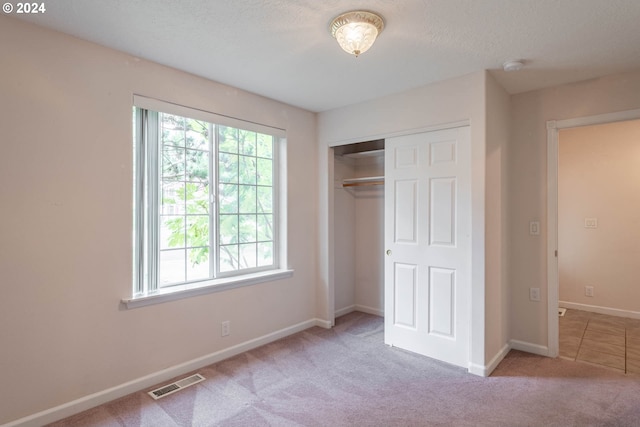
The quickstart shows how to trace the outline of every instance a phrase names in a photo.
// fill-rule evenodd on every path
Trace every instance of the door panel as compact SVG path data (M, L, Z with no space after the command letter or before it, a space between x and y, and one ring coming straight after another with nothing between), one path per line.
M456 179L448 177L431 179L430 206L430 245L453 246L455 243L456 195Z
M385 343L467 368L469 359L470 279L470 246L471 216L470 170L471 166L469 127L459 128L387 139L385 143L385 242L387 253L385 260Z
M395 264L394 296L396 305L396 309L394 310L395 316L394 324L400 326L415 328L416 324L415 313L416 301L415 297L416 293L416 265Z
M455 339L455 330L454 326L455 310L455 270L442 268L430 267L429 284L430 319L429 324L429 333L433 334L437 334Z
M404 180L395 182L395 215L397 219L395 223L395 241L403 243L417 243L417 222L418 182L415 180Z

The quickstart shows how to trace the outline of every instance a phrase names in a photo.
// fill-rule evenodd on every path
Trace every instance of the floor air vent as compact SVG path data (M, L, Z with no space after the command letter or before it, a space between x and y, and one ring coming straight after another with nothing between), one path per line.
M180 390L205 380L203 376L199 374L195 374L170 384L165 385L157 389L148 392L149 395L156 400L176 392Z

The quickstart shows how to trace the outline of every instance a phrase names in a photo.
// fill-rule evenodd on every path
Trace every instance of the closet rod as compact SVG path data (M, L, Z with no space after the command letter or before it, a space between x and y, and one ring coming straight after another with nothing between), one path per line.
M384 185L384 176L376 176L374 177L352 178L343 180L343 187L371 186L376 185Z
M383 185L385 181L372 181L372 182L352 183L345 183L344 182L343 187L353 187L368 186Z

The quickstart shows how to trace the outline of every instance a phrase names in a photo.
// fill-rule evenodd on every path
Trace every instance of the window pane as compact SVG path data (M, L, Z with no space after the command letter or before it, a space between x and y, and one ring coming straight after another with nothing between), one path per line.
M274 261L273 258L273 242L264 242L262 243L258 243L258 247L257 262L258 266L265 266L272 265Z
M238 213L238 185L230 184L219 184L219 213Z
M257 156L271 159L273 156L273 137L269 135L261 134L257 134Z
M272 160L264 159L257 159L257 181L258 185L273 186L273 174L272 167L273 163Z
M257 266L256 253L257 247L255 243L249 244L243 244L239 245L240 255L240 268L254 268Z
M185 183L186 195L186 212L189 214L209 214L209 188L208 183Z
M186 136L186 147L193 148L201 150L209 150L209 124L205 122L193 119L186 119L186 125L187 129Z
M256 158L252 157L240 156L239 175L239 183L244 184L251 184L255 185L257 181L256 174Z
M187 222L186 247L194 247L209 246L209 217L204 215L187 216Z
M257 226L257 241L269 241L273 239L273 232L272 228L273 216L271 215L258 215L257 218L258 219Z
M219 181L223 183L238 183L238 155L231 154L225 153L219 153Z
M256 213L256 187L252 186L241 185L239 188L240 213Z
M204 247L200 248L193 248L188 250L188 257L186 269L187 281L206 279L210 277L209 268L209 259L210 259L208 247Z
M257 187L257 203L258 201L257 209L257 213L272 213L273 205L273 192L272 187Z
M238 269L238 245L228 245L226 246L220 246L220 271L223 272L233 271Z
M161 214L168 215L183 214L185 211L185 203L184 199L185 189L185 184L181 182L172 182L163 182L162 187Z
M239 130L239 141L240 145L239 150L240 154L251 156L256 156L256 133L251 131Z
M220 223L219 226L219 234L220 244L230 244L238 242L238 215L220 215L219 218Z
M159 286L161 287L166 285L180 283L185 281L185 249L181 250L160 251L159 276Z
M185 143L184 118L168 114L161 114L162 128L162 133L161 137L163 146L185 147Z
M166 113L160 113L162 125L163 129L170 130L175 130L184 131L184 119L183 117L170 114Z
M160 249L179 248L185 247L185 225L184 216L166 216L162 215L160 219Z
M168 147L173 147L180 148L184 146L184 131L181 130L177 131L173 131L163 130L162 139L163 146Z
M147 152L136 151L136 179L140 179L138 191L143 191L142 197L135 198L146 204L135 209L141 213L136 218L136 241L143 245L136 253L136 262L147 270L136 275L136 280L142 282L156 276L149 270L157 266L158 283L144 283L135 289L152 289L216 277L217 273L237 274L247 269L273 266L277 247L273 230L276 190L273 186L274 157L277 153L276 139L271 135L219 125L196 119L158 112L150 112L145 116L137 113L142 109L135 109L134 149L144 149L135 143L139 135L148 138L157 136L157 140L149 142ZM146 116L148 128L144 134L138 127ZM159 200L148 192L159 190ZM149 229L157 231L157 236L148 236ZM151 166L143 163L148 160L157 162ZM149 201L154 201L156 205L148 206Z
M219 144L218 148L220 152L231 153L238 153L238 130L234 128L223 126L218 126Z
M239 215L239 242L241 243L256 242L257 235L256 226L256 215Z
M184 181L185 163L185 151L184 149L169 147L164 147L162 151L162 162L163 180L168 181Z
M186 181L207 182L209 178L209 154L206 152L194 150L186 150Z

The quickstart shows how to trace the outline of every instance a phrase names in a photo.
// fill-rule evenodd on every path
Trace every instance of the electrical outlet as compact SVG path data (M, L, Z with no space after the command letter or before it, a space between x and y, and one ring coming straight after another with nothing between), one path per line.
M540 301L540 288L530 288L530 300L533 301Z
M590 228L594 229L598 228L598 222L597 218L585 218L584 221L584 228Z
M592 286L585 286L585 296L589 297L593 297L594 295L594 287Z
M230 321L223 321L221 324L221 336L226 336L230 335Z

